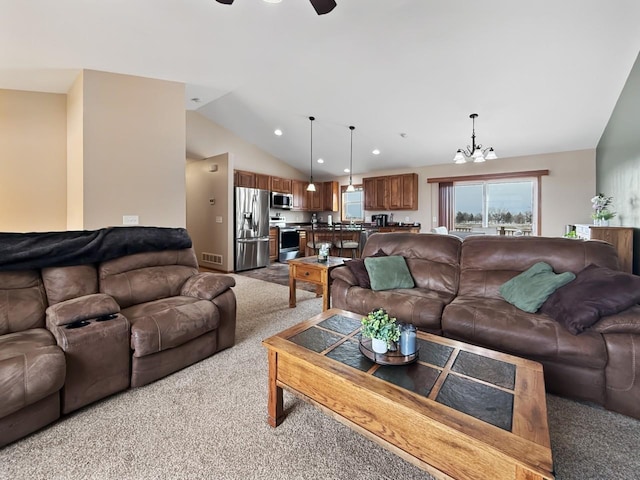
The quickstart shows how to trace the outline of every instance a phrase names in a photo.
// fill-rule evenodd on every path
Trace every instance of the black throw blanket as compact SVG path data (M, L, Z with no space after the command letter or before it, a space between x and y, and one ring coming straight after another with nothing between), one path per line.
M93 231L74 231L31 233L0 233L0 271L32 269L57 266L65 266L96 263L135 253L189 248L193 245L185 228L139 227L111 227Z

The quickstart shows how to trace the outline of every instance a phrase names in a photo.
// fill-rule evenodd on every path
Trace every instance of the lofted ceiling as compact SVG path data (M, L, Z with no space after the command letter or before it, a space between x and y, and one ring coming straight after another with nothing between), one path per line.
M640 3L636 0L540 0L534 1L492 0L338 0L335 10L319 17L307 0L284 0L277 5L258 0L237 0L230 6L211 0L32 0L26 1L0 0L0 88L65 93L80 69L92 69L176 81L186 83L185 108L196 111L303 172L310 170L309 116L314 115L314 157L326 160L322 165L314 163L314 177L341 176L349 163L350 125L354 125L353 174L392 168L406 168L451 162L456 150L471 143L471 113L476 113L477 142L494 147L499 158L595 148L640 50ZM273 135L276 127L284 131L282 136Z

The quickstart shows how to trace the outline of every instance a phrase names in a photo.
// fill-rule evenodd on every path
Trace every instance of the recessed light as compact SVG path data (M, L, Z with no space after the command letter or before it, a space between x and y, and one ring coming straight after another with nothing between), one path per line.
M282 0L263 0L264 2L269 3L275 4L280 3L281 3Z
M318 158L317 161L317 163L323 164L324 162L325 161L321 158Z
M374 149L372 152L372 154L377 155L381 154L380 153L380 150L378 149Z
M276 129L274 132L274 134L278 136L282 136L283 134L282 130L280 129Z
M345 168L344 171L344 173L350 173L350 169L349 168Z

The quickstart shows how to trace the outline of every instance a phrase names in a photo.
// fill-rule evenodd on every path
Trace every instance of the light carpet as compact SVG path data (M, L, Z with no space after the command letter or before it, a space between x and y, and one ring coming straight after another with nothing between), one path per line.
M238 302L237 341L234 347L147 386L126 391L87 407L28 437L0 450L0 479L383 479L430 479L428 475L285 391L286 420L276 430L266 424L267 372L266 351L261 345L261 340L320 312L322 299L307 291L298 291L298 307L288 309L288 287L235 275ZM640 442L640 422L596 407L548 395L549 420L556 473L559 480L637 479L640 463L637 447Z

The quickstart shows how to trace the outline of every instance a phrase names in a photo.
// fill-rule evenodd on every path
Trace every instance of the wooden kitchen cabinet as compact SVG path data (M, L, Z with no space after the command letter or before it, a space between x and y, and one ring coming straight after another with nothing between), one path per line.
M238 170L234 170L234 186L238 187L257 188L259 189L270 190L270 176L247 171Z
M308 210L315 212L322 211L323 201L323 184L316 181L316 192L307 192L308 198Z
M322 187L323 194L322 203L322 211L328 211L337 212L339 209L340 193L339 182L334 181L323 182Z
M388 177L372 177L363 179L364 198L365 210L388 210Z
M297 180L292 180L291 183L292 187L293 201L293 205L292 210L304 211L308 210L308 198L306 189L308 182Z
M417 210L418 206L418 177L416 173L364 178L363 182L365 210Z
M238 187L242 187L255 188L255 173L251 172L238 170L234 170L234 186Z
M418 206L418 197L417 193L418 189L418 175L413 173L411 174L405 174L389 176L388 182L389 188L389 210L417 210Z
M269 232L269 259L270 263L278 262L279 252L278 237L279 229L276 227L270 227Z
M274 192L292 194L292 180L286 178L278 177L270 176L271 184L271 191Z
M266 190L270 190L270 175L258 174L256 172L255 177L255 188Z

